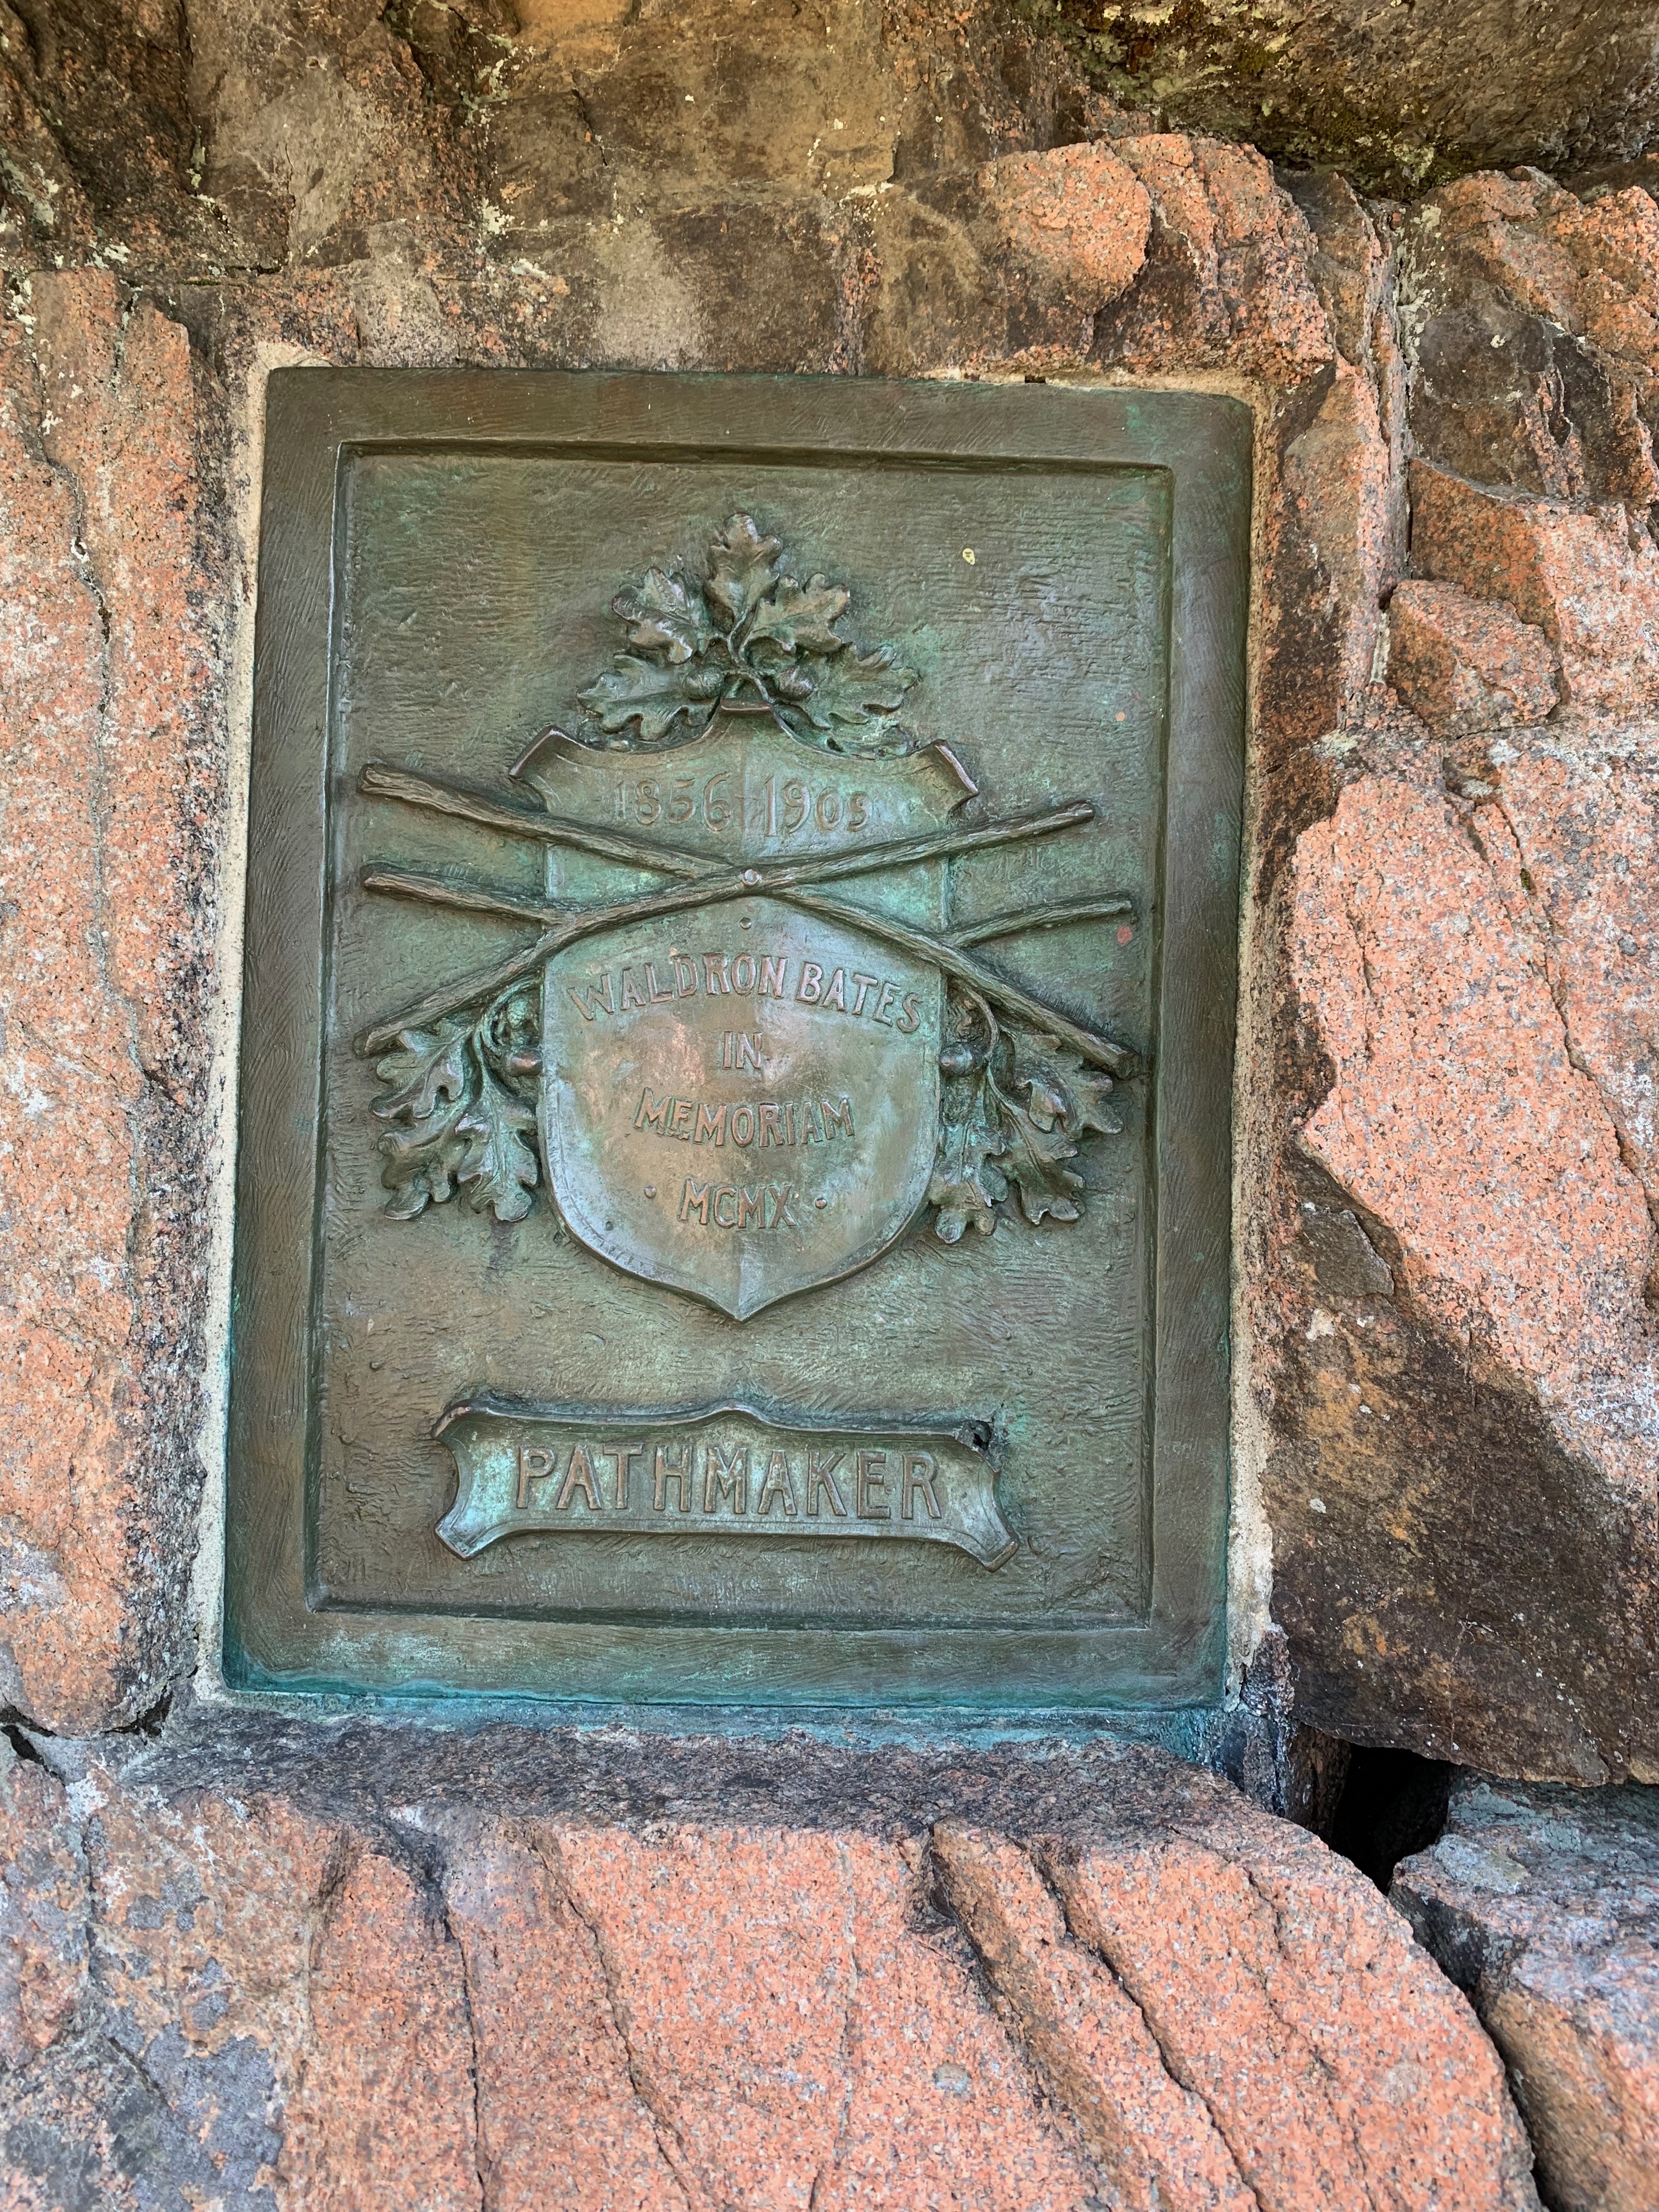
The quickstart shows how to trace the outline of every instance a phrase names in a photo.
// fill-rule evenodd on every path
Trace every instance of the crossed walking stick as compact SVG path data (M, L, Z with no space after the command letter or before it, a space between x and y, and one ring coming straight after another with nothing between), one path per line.
M534 842L568 847L614 862L681 879L678 887L601 905L562 908L479 884L464 884L383 866L366 868L360 878L364 890L459 910L542 925L540 934L498 965L441 987L358 1036L356 1049L367 1057L388 1050L402 1035L501 994L570 945L605 930L748 897L767 896L847 925L929 963L992 1006L1066 1044L1086 1062L1121 1079L1135 1073L1134 1051L1067 1017L969 956L971 945L1036 930L1133 914L1133 901L1121 895L1083 898L999 915L939 936L819 894L814 886L1054 835L1093 820L1093 805L1083 799L973 827L870 844L794 862L726 867L667 845L628 837L523 807L471 787L373 763L360 775L361 792Z

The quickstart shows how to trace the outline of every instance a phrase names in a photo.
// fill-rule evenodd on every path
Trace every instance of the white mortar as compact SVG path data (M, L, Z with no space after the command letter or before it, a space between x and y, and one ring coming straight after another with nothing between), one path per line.
M225 805L220 835L219 916L209 1031L210 1044L207 1210L210 1224L204 1340L203 1417L197 1443L204 1476L190 1596L197 1648L196 1692L204 1700L230 1699L222 1671L222 1606L224 1577L231 1294L255 622L267 380L275 368L331 366L324 357L295 346L261 343L240 406L234 409L228 471L231 489L230 526L236 555L236 602L227 629Z

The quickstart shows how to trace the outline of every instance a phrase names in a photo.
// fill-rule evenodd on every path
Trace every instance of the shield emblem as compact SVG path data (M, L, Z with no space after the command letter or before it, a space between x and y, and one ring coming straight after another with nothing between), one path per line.
M942 872L933 865L837 886L832 910L767 896L739 897L590 936L547 963L543 994L543 1136L552 1190L567 1227L580 1242L633 1274L695 1296L742 1321L780 1299L862 1268L901 1236L924 1203L937 1146L945 988L939 970L859 927L859 913L939 927ZM938 825L971 789L948 753L882 761L804 758L794 739L722 716L702 738L653 761L550 745L533 774L551 811L563 817L672 835L677 849L744 865L882 843Z

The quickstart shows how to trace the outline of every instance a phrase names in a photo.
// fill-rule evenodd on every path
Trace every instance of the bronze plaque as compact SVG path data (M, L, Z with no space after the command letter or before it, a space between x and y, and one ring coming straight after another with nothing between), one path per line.
M731 1705L1060 1711L1204 1703L1220 1684L1227 1491L1230 1148L1251 432L1238 403L1189 394L738 378L293 370L270 380L258 591L232 1389L225 1663L237 1686Z

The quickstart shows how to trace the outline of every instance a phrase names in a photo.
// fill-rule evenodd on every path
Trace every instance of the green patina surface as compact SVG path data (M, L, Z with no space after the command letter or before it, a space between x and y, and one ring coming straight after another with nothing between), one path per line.
M1182 395L947 388L775 380L295 372L275 379L262 547L239 1212L228 1651L243 1683L746 1704L1043 1710L1201 1703L1218 1688L1226 1496L1228 1221L1249 422L1234 403Z

